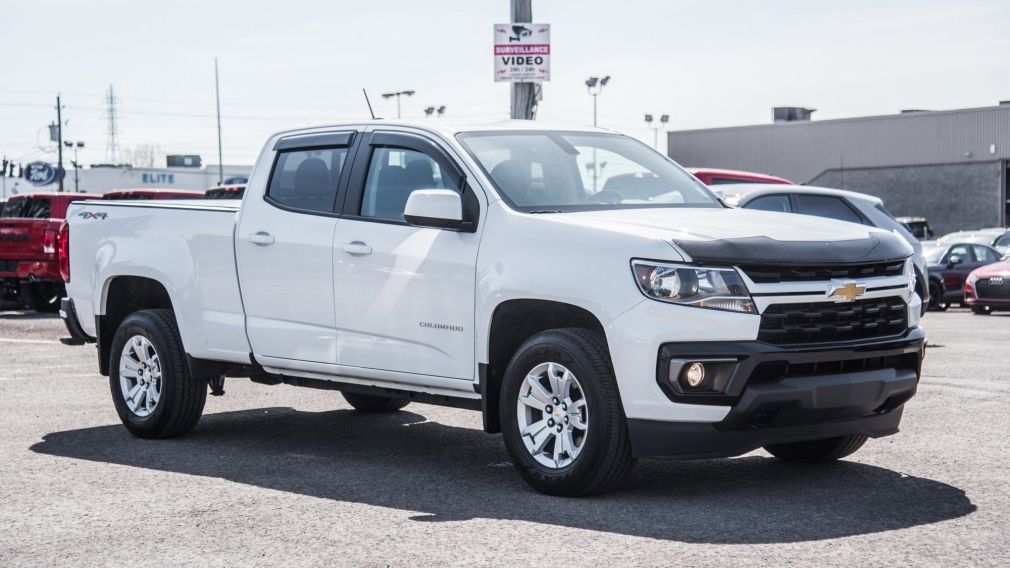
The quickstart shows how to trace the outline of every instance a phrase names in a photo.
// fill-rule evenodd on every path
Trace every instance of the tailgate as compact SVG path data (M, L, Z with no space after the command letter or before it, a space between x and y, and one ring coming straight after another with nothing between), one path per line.
M5 266L20 261L43 260L50 260L55 259L55 252L47 254L43 251L43 247L46 230L58 232L60 221L33 219L0 218L0 271L11 271L15 268Z

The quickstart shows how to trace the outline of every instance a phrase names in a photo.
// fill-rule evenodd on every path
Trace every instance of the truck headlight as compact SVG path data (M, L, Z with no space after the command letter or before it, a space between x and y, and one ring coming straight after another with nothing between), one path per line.
M641 292L648 297L656 300L694 307L751 313L755 313L756 309L744 283L735 269L729 268L712 268L634 260L631 264L635 278Z

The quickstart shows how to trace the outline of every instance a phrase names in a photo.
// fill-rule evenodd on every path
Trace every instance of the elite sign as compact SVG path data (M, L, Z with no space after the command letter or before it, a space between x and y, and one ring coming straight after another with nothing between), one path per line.
M495 81L520 82L550 81L550 24L516 23L494 25L494 67Z

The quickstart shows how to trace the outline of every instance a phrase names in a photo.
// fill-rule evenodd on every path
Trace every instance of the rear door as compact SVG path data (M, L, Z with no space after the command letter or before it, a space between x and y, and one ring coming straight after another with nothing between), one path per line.
M474 316L475 266L480 233L414 227L405 223L402 211L411 192L418 189L448 189L463 192L465 211L479 210L477 199L457 164L435 140L403 132L380 131L370 134L358 149L340 224L334 242L334 288L339 345L337 361L343 366L472 380L474 373Z
M236 253L248 335L254 354L282 359L333 364L336 360L337 339L334 320L332 243L338 222L336 208L339 188L345 183L355 131L341 131L283 138L276 143L273 165L264 190L250 194L243 204L236 235Z

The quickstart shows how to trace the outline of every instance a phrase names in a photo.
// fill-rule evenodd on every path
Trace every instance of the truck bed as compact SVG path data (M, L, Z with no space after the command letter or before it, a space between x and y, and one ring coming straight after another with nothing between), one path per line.
M234 240L235 222L240 203L236 201L177 200L173 201L87 201L72 204L67 215L70 228L70 258L72 279L68 286L68 295L75 298L75 308L84 331L94 337L96 333L96 316L105 315L105 306L111 283L119 276L148 278L163 284L179 316L180 332L186 352L192 356L225 361L248 362L250 350L244 329L244 319L235 263ZM141 265L136 259L146 259Z

